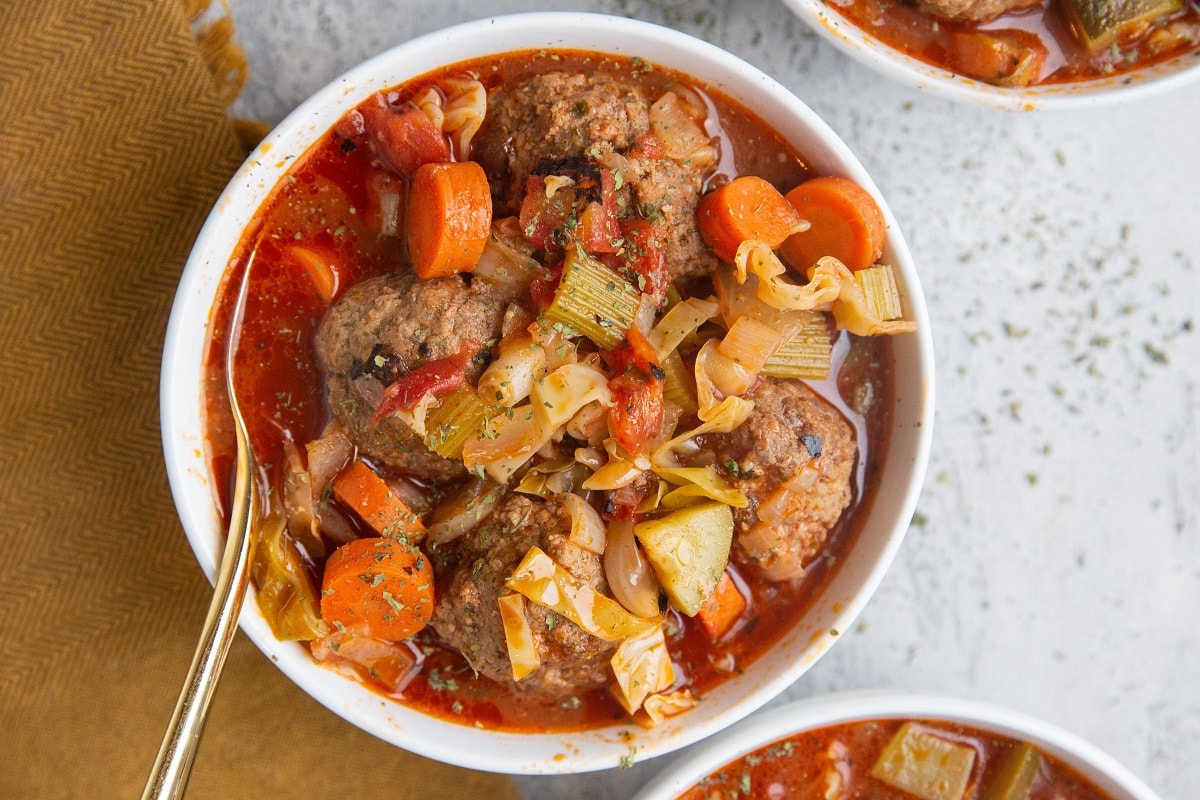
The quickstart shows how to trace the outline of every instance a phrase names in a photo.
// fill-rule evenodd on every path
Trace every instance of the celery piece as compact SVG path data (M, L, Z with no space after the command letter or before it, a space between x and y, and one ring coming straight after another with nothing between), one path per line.
M694 386L694 377L690 375L682 358L677 352L672 352L663 359L661 366L665 374L663 393L664 399L674 403L680 407L685 415L695 414L699 409Z
M1141 25L1180 11L1184 6L1183 0L1067 0L1074 22L1073 27L1085 46L1093 53L1103 51L1115 43L1124 35Z
M461 458L464 443L470 435L482 429L491 414L491 410L481 401L473 387L464 385L442 399L440 404L427 413L425 443L430 450L445 458Z
M887 264L858 271L854 273L855 282L865 295L868 309L876 320L887 321L897 319L903 315L893 268Z
M614 272L578 248L568 251L563 269L562 278L552 303L544 315L554 323L560 323L585 335L603 349L612 349L624 340L626 332L632 324L640 299L639 291Z
M1042 754L1032 745L1024 741L1004 756L1000 766L989 781L982 787L978 800L1028 800L1031 786L1042 762Z
M976 753L973 748L955 743L932 733L911 722L905 722L887 744L871 770L871 775L877 779L913 795L921 800L962 800L973 768Z
M634 528L634 534L641 544L661 585L676 608L687 616L694 616L716 587L727 565L733 532L733 519L730 507L721 502L709 501L681 508L659 518L638 523Z
M810 317L793 337L783 344L762 366L761 374L773 377L813 380L823 380L827 378L831 369L832 353L832 342L824 312L806 312Z

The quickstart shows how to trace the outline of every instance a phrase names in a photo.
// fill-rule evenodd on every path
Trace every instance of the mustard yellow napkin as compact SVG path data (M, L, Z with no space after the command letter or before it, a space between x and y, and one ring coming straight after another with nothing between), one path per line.
M209 601L210 588L193 560L175 515L162 465L157 400L160 346L176 280L203 218L245 154L226 115L228 82L214 79L190 27L186 3L163 0L0 2L0 513L0 798L127 798L139 795L174 705ZM308 698L239 634L227 665L191 781L189 798L421 797L515 798L508 778L460 770L403 752L360 732Z

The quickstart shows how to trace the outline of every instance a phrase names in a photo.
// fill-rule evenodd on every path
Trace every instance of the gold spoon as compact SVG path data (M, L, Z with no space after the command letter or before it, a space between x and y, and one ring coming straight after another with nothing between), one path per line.
M233 380L233 367L249 285L249 277L254 258L253 252L247 263L231 319L226 348L226 385L236 433L236 477L232 500L232 514L211 603L187 677L142 796L142 800L160 800L181 798L185 790L211 702L231 643L237 629L237 621L249 580L250 522L256 501L253 477L255 462L244 418L241 413Z

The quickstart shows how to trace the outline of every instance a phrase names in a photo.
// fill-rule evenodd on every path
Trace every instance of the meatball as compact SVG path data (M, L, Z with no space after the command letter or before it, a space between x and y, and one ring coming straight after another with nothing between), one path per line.
M474 154L487 173L498 207L513 211L523 192L526 179L541 161L582 157L597 161L607 153L626 150L649 130L648 105L638 88L581 74L547 73L490 94L484 123L474 140Z
M549 697L561 697L606 684L612 679L610 661L617 644L594 637L549 609L533 603L526 604L526 613L542 665L519 682L513 680L497 598L506 591L503 585L532 546L538 546L578 580L607 594L608 590L600 557L570 542L571 519L564 505L555 499L540 501L518 493L508 496L493 513L462 542L458 564L440 589L431 625L443 642L461 652L476 671L502 684Z
M917 0L917 6L922 12L930 15L952 20L981 22L990 20L1006 12L1030 8L1041 4L1041 0Z
M707 275L717 264L717 259L704 242L697 227L696 215L705 176L698 169L686 167L669 158L632 158L626 159L627 171L623 172L623 185L627 186L628 198L624 201L642 216L659 219L663 225L662 249L665 268L671 281Z
M709 438L706 445L729 473L732 484L748 497L748 507L734 510L735 528L734 551L739 560L757 568L767 579L782 580L801 575L804 566L823 548L829 532L851 500L851 478L856 458L855 430L836 408L800 381L763 379L745 397L756 403L748 419L734 431Z
M395 469L441 482L466 474L461 463L445 459L428 450L421 438L399 419L391 416L376 423L373 416L386 386L404 374L430 361L463 354L473 357L467 367L468 381L477 379L491 343L499 337L504 304L459 277L422 281L408 273L378 277L354 285L332 306L317 331L316 352L327 376L327 398L334 415L343 424L362 453Z

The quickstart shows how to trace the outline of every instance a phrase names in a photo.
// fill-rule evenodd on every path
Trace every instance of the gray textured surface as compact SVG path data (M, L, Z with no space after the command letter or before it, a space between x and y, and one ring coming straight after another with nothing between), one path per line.
M1200 786L1200 475L1196 430L1200 421L1197 268L1200 241L1200 86L1110 109L1013 115L944 101L888 81L836 52L773 0L537 3L511 0L422 2L351 0L239 1L233 11L254 72L237 112L275 123L306 96L360 60L420 33L484 15L553 8L615 13L666 24L713 42L750 61L795 91L850 143L887 197L914 252L929 301L939 372L933 457L918 513L898 560L854 631L787 693L791 698L851 688L894 687L936 691L998 703L1042 717L1089 739L1125 763L1167 799L1194 798ZM667 758L591 775L518 779L526 798L624 798L670 762Z

